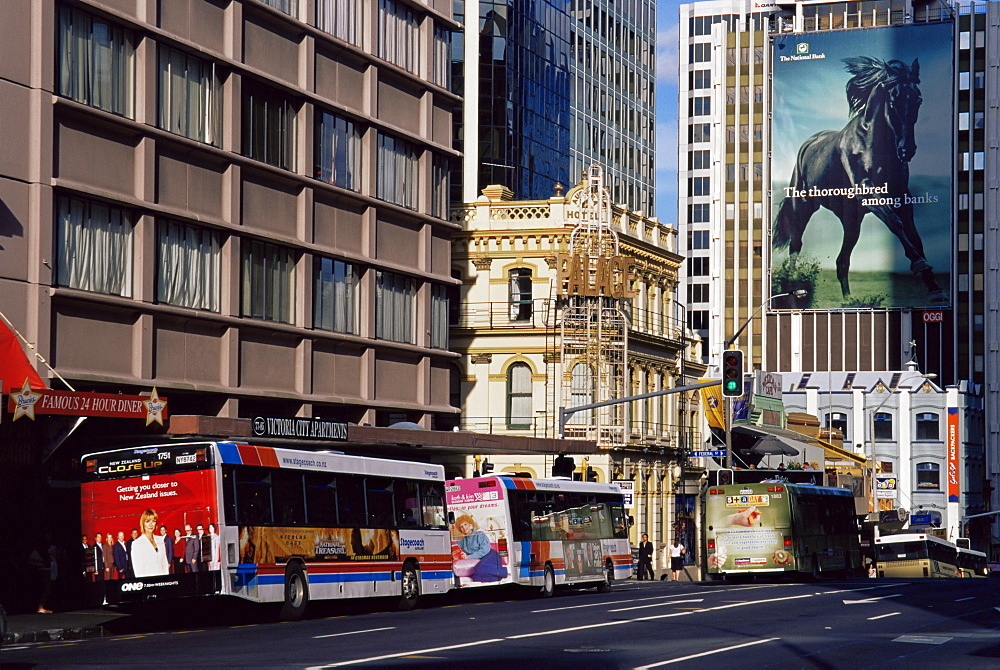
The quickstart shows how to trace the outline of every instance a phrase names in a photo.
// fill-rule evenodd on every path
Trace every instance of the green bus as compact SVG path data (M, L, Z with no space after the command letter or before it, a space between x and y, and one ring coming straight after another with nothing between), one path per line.
M851 490L780 481L710 486L707 491L705 508L706 552L710 579L720 579L746 575L854 577L865 574L854 497Z

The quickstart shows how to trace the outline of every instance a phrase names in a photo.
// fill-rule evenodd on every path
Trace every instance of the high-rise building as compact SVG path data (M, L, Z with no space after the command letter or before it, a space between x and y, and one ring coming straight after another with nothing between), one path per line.
M650 216L653 208L654 160L655 3L650 0L628 0L616 3L605 0L578 0L565 4L465 0L456 4L457 18L466 24L465 36L456 39L453 50L456 89L465 97L465 109L456 115L456 145L465 153L461 170L455 170L455 192L461 202L473 202L487 185L504 184L520 199L543 199L552 196L557 182L566 187L575 183L591 164L603 165L613 201Z
M749 320L738 344L756 367L775 372L893 371L913 360L942 387L958 386L984 406L984 424L964 426L963 443L970 472L985 471L986 481L963 484L963 515L1000 509L1000 383L996 377L998 304L997 230L988 223L997 216L997 139L1000 119L996 104L999 4L908 1L747 3L740 0L710 0L680 6L679 225L682 253L689 258L682 277L690 325L707 338L708 362L717 362L725 341ZM884 171L861 172L844 153L846 169L836 176L817 169L820 153L839 151L819 132L840 133L851 123L862 124L877 102L862 78L875 75L902 94L891 102L909 108L911 134L897 142L895 151L867 152ZM1000 532L995 518L983 517L961 529L1000 550ZM865 426L847 424L846 442L865 444ZM858 226L855 204L864 200L869 213Z

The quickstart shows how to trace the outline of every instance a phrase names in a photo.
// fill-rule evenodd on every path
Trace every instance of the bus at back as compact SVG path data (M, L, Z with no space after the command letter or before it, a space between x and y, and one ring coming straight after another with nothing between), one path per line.
M988 575L986 556L983 552L961 547L931 532L920 531L878 536L875 540L877 577L918 578L943 578L984 577Z
M859 529L855 515L853 494L849 490L777 481L756 483L709 486L705 508L706 548L709 575L716 579L741 575L766 574L790 574L814 576L854 576L862 570Z
M448 591L453 578L444 503L444 469L437 465L223 442L150 445L83 456L82 532L92 538L98 533L112 535L114 542L102 546L106 600L111 603L196 595L226 595L259 602L282 603L282 618L301 618L310 599L395 596L403 609L413 607L419 593Z
M449 480L445 488L451 528L453 566L457 587L462 588L516 584L539 587L543 596L551 596L557 585L595 586L602 591L608 590L613 580L631 576L631 553L628 537L628 522L622 494L617 485L561 480L532 479L502 476Z

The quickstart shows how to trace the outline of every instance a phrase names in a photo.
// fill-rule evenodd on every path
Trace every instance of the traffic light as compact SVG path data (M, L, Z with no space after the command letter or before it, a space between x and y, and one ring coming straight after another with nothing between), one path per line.
M722 379L722 394L726 397L740 397L744 395L743 385L744 371L744 352L739 350L726 350L723 354Z
M587 482L597 482L598 480L597 473L591 465L586 468L585 478Z
M560 455L554 461L552 468L552 477L561 477L572 478L575 468L575 462L573 458L568 456Z

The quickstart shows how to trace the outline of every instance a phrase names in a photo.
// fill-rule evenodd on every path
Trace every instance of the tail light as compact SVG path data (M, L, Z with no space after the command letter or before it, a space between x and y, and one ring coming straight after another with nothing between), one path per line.
M784 488L783 486L770 486L767 488L768 492L781 492L785 489Z
M498 541L498 551L504 552L507 551L507 538L500 538Z
M792 541L791 537L786 535L783 540L783 546L787 548L792 546Z
M716 545L714 539L708 539L707 542L707 548L710 550L714 550Z
M96 460L93 459L85 461L85 468L87 473L92 473L96 471Z

